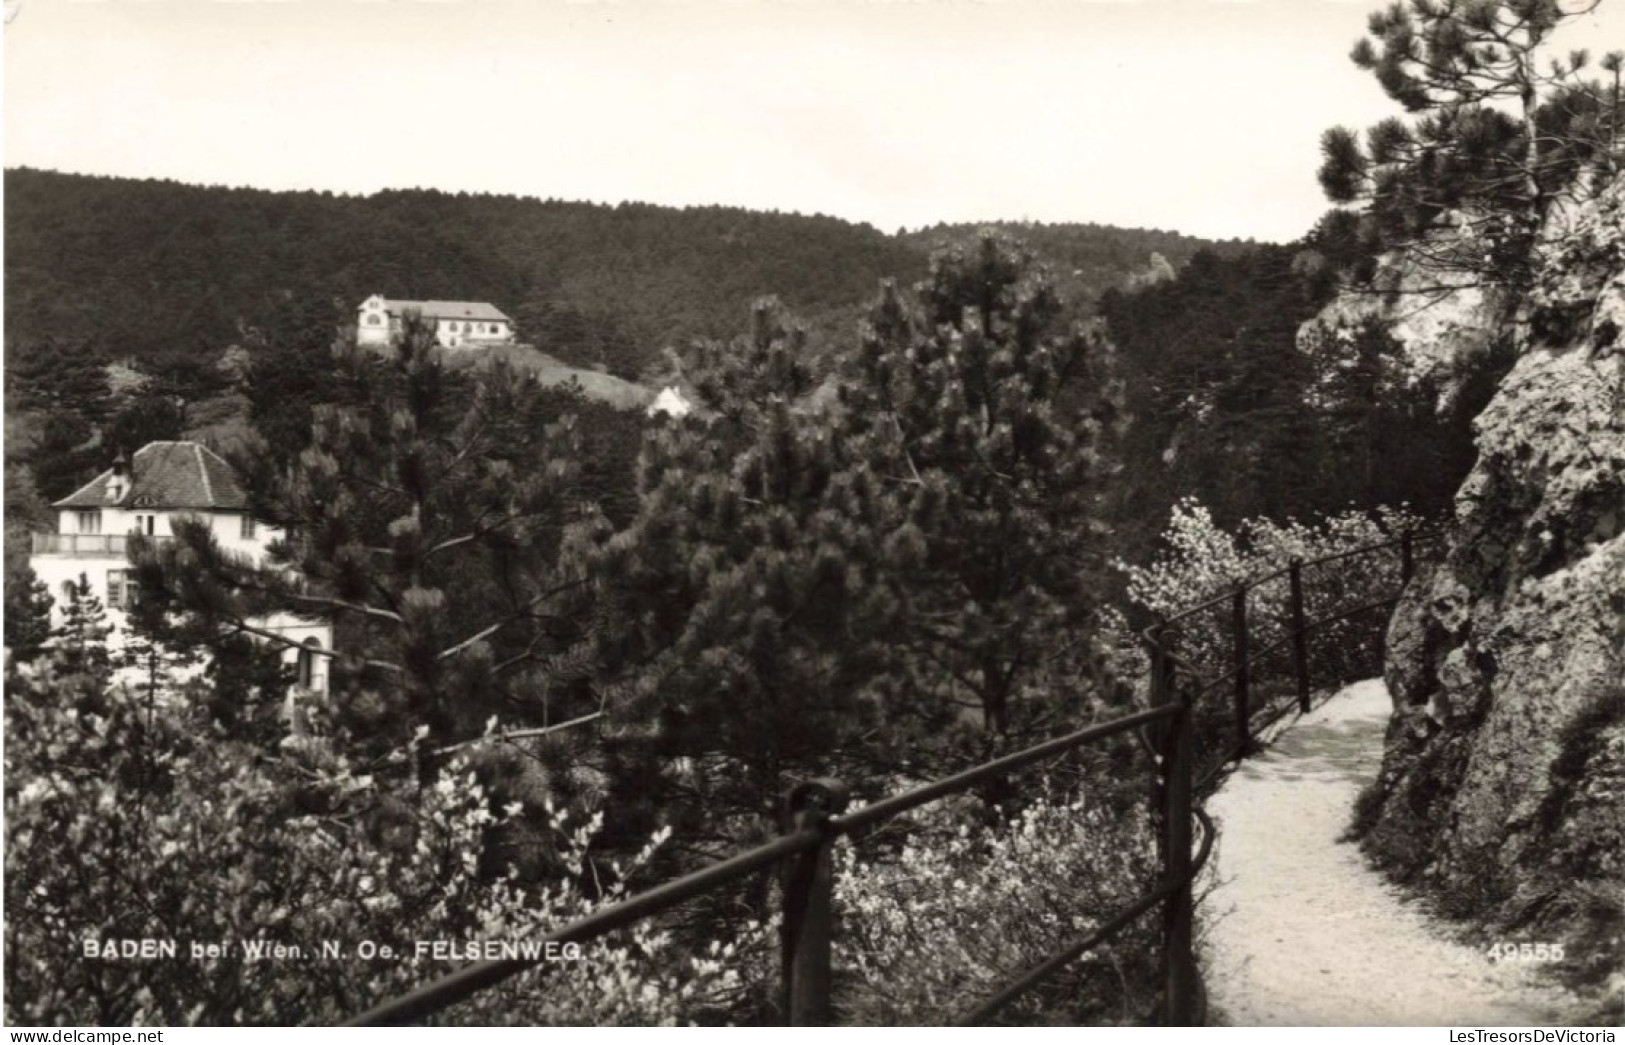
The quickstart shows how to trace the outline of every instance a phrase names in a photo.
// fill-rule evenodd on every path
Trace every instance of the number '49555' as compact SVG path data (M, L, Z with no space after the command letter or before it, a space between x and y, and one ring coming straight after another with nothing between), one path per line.
M1564 949L1562 943L1498 942L1488 947L1487 956L1494 961L1543 962L1560 961L1564 959Z

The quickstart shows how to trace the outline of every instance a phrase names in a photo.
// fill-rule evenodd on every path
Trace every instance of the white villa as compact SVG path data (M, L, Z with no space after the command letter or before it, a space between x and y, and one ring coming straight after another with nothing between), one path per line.
M384 345L401 332L401 314L408 309L417 309L425 320L433 323L438 344L446 348L471 347L488 344L507 344L515 341L515 323L492 304L481 302L392 300L375 294L362 303L358 311L358 343L365 345Z
M52 624L60 624L68 588L82 579L105 608L110 626L109 650L116 650L128 627L126 613L135 598L128 553L130 534L141 534L160 542L173 539L173 522L182 517L205 519L221 549L260 560L281 532L257 522L247 509L247 498L227 462L212 451L194 442L151 442L126 461L121 454L112 467L68 497L57 502L58 532L34 534L30 566L37 578L46 584L55 601ZM298 686L311 692L327 692L329 659L312 651L332 649L332 628L330 623L281 614L253 623L295 644L284 651L284 661L296 668Z

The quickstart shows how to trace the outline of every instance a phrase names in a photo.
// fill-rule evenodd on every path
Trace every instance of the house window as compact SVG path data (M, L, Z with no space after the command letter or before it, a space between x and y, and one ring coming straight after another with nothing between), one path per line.
M108 607L126 610L133 608L137 595L138 587L132 575L132 571L120 569L108 571L107 577Z
M256 539L257 528L255 519L251 516L245 514L241 519L241 528L240 535L243 540L251 540Z
M155 531L155 515L136 515L134 518L134 526L132 532L139 535L144 534L151 537Z
M101 511L80 511L76 513L77 519L78 532L82 534L99 534L101 530Z
M315 667L316 651L321 649L321 645L318 639L312 637L307 639L298 654L297 669L297 684L306 689L313 689L316 678Z
M382 321L380 316L376 314L372 314L367 317L367 325L376 326L381 325Z

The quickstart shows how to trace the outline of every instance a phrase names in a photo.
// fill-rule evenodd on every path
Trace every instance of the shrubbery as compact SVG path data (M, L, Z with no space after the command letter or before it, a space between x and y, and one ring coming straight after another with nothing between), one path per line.
M110 693L105 715L63 707L55 701L64 681L46 672L41 678L9 680L6 710L6 1015L9 1023L94 1025L335 1022L462 964L415 954L415 941L527 940L617 898L665 835L621 866L590 854L596 822L573 824L560 812L544 828L564 870L551 881L522 883L509 872L483 866L494 835L514 823L518 807L496 808L464 759L447 764L425 787L410 783L414 752L408 748L363 768L320 741L289 742L277 758L232 741L204 716L182 708L151 711L127 693ZM581 960L550 963L451 1011L446 1018L469 1023L657 1024L686 1021L736 1003L741 980L728 961L750 938L697 951L655 926L584 946ZM85 956L87 941L176 940L176 958L144 961ZM243 957L242 940L297 946L303 959L251 961ZM191 943L228 943L230 957L198 961ZM395 959L361 957L362 941L395 951ZM339 945L341 957L321 957L328 943Z
M667 836L620 864L592 852L597 820L578 823L553 810L544 828L562 872L547 882L525 882L490 863L494 836L517 825L518 805L499 810L465 758L450 763L422 787L410 783L415 744L365 768L343 757L324 739L289 740L275 758L228 738L203 712L173 705L153 709L128 691L111 690L100 714L57 705L64 680L47 668L8 685L6 767L7 1019L20 1024L241 1024L339 1021L462 964L415 953L417 941L528 941L619 897ZM1156 881L1155 840L1140 806L1082 793L1053 786L1008 818L971 800L922 810L900 843L891 832L837 848L837 1010L844 1022L870 1024L938 1023L1132 903ZM772 1019L762 1008L779 975L772 920L729 926L727 939L704 940L656 922L583 946L580 959L550 962L448 1011L443 1021L478 1024L654 1024ZM1154 918L1147 918L1012 1008L1009 1019L1132 1022L1140 1019L1155 966ZM86 956L86 941L176 940L174 959L132 960ZM244 940L296 947L302 959L248 961ZM199 961L191 943L227 943L228 957ZM363 940L380 956L362 957Z
M1232 701L1236 671L1234 600L1228 596L1244 584L1255 584L1246 594L1251 732L1260 726L1259 716L1282 713L1297 691L1291 639L1293 624L1289 564L1300 559L1308 676L1314 690L1381 674L1381 650L1386 618L1383 602L1398 594L1402 586L1401 552L1398 546L1319 565L1309 563L1424 529L1422 519L1404 508L1346 512L1308 522L1249 519L1231 533L1218 527L1205 506L1188 497L1177 504L1161 541L1162 549L1149 565L1116 564L1127 579L1127 593L1142 622L1168 620L1166 640L1190 670L1180 676L1195 707L1199 764L1240 747ZM1145 679L1149 674L1146 648L1124 616L1112 622L1119 675ZM1426 553L1425 541L1414 548L1419 562Z
M912 1025L951 1022L1012 979L1124 910L1155 886L1159 864L1149 818L1119 812L1087 793L1046 787L1039 797L1020 811L975 830L946 810L935 810L922 828L893 850L877 852L875 844L837 846L836 896L842 927L836 940L837 1002L844 1022L860 1025ZM1154 912L1131 924L1119 938L1088 953L1037 989L1016 1000L999 1018L1008 1023L1134 1023L1142 1021L1155 978L1159 923Z
M1294 558L1307 562L1424 529L1422 519L1405 509L1383 508L1374 513L1352 511L1310 522L1249 519L1232 533L1216 527L1208 510L1190 498L1177 504L1163 536L1163 550L1148 566L1117 564L1128 580L1128 598L1156 618L1170 618L1252 581L1284 569ZM1351 569L1347 562L1303 567L1304 619L1309 622L1391 597L1401 589L1401 556L1397 548L1360 557ZM1233 657L1232 605L1225 599L1212 608L1181 619L1171 635L1180 655L1205 673L1229 667ZM1368 663L1372 622L1358 618L1313 627L1310 640L1311 676L1322 680L1342 677ZM1254 650L1286 639L1292 624L1289 579L1283 574L1248 591L1249 633Z

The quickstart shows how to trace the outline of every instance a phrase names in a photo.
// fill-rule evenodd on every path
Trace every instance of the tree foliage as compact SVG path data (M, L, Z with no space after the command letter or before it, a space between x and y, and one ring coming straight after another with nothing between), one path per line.
M431 744L443 745L481 736L488 717L543 725L578 714L581 693L558 658L584 637L581 623L558 611L557 600L580 583L558 566L557 551L564 528L584 505L577 499L573 423L535 383L502 367L471 378L449 372L433 355L433 331L413 318L387 360L339 345L352 405L317 405L309 445L285 467L274 449L260 441L238 463L255 495L255 513L288 535L264 567L221 551L207 525L182 523L173 546L148 547L141 555L143 589L166 600L165 607L214 624L219 640L241 634L286 643L253 622L278 612L332 621L340 639L334 678L343 724L382 743L399 742L409 722L428 726Z
M896 541L905 626L898 639L911 654L909 690L972 703L990 735L1028 732L1056 712L1057 678L1086 664L1093 581L1099 575L1104 543L1098 508L1109 468L1101 444L1119 421L1119 394L1111 345L1097 327L1064 322L1061 301L1030 252L989 235L972 247L939 255L911 301L893 285L884 290L861 337L853 378L841 386L840 440L861 447L887 480L882 489L891 540Z
M1346 338L1303 329L1329 301L1334 286L1323 272L1304 271L1298 247L1264 247L1232 260L1201 254L1172 281L1106 297L1102 305L1112 339L1119 345L1129 411L1135 420L1119 446L1125 468L1112 490L1109 515L1116 528L1115 554L1131 561L1146 561L1156 552L1163 525L1182 498L1195 497L1211 510L1218 525L1231 528L1250 518L1298 519L1355 508L1366 511L1403 504L1429 515L1444 509L1473 460L1470 421L1483 396L1470 387L1440 408L1440 388L1413 377L1402 348L1380 325L1365 324Z
M33 572L25 568L20 575L8 575L5 583L4 628L4 642L11 661L18 664L27 663L39 657L45 650L51 637L51 611L55 603L46 584L34 577Z
M1521 288L1528 284L1543 223L1555 202L1587 194L1619 170L1622 99L1620 88L1622 53L1613 51L1601 60L1602 80L1585 78L1591 57L1583 50L1553 57L1551 40L1564 23L1594 9L1596 1L1577 7L1559 0L1407 0L1373 13L1351 60L1371 73L1409 118L1389 117L1360 134L1340 126L1325 132L1320 182L1333 203L1360 205L1359 219L1343 218L1347 232L1338 237L1365 257L1397 249L1454 285L1467 280Z
M1116 414L1109 353L1100 333L1060 323L1060 305L1030 256L993 237L937 257L931 278L908 293L888 284L830 392L816 385L803 353L805 334L771 301L757 306L751 333L730 343L701 345L687 364L702 411L654 432L644 449L638 515L625 531L601 538L595 563L606 598L616 600L600 656L624 676L636 698L618 712L613 751L638 793L773 821L777 796L790 780L833 771L859 785L943 766L956 746L978 751L1060 723L1087 703L1091 665L1089 573L1102 550L1095 505L1106 469L1097 444Z

